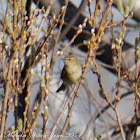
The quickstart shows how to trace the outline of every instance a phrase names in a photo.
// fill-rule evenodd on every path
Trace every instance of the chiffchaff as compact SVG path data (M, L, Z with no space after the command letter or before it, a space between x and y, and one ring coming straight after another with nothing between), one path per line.
M62 85L60 87L56 92L58 92L62 90L64 91L68 86L76 83L79 79L82 73L82 69L81 65L78 61L77 57L76 57L72 55L68 55L64 58L64 62L65 64L61 74L61 78L63 81Z

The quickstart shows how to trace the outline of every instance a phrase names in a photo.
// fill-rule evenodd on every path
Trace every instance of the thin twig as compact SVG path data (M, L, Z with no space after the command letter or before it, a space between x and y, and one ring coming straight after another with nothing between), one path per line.
M67 7L67 6L69 2L69 0L66 0L65 2L65 4L66 2L65 7L63 11L61 22L59 28L59 30L57 36L55 40L54 48L53 49L52 56L50 64L51 69L53 69L53 65L55 57L55 52L59 39L59 38L63 24L64 24L64 19Z
M59 40L63 39L72 27L78 18L82 10L83 11L85 8L85 6L87 2L87 0L82 0L82 1L78 9L78 11L75 15L71 20L69 24L68 22L68 24L64 30L63 31L59 39Z

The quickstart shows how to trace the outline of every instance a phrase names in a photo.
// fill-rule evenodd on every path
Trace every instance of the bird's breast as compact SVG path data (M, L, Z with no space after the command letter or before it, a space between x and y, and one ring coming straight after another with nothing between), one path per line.
M80 77L82 73L82 70L81 65L79 65L73 66L75 65L69 67L67 68L68 72L67 70L68 75L67 73L68 77L68 78L70 82L70 84L73 84L77 82L77 81Z

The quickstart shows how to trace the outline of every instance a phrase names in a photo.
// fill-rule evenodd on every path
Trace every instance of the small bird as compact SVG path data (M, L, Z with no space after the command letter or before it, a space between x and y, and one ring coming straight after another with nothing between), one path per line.
M62 91L62 90L64 91L68 86L76 83L79 79L82 73L82 67L80 63L78 62L78 58L72 55L68 55L64 58L64 62L65 64L61 74L61 78L63 81L62 85L60 87L56 92Z

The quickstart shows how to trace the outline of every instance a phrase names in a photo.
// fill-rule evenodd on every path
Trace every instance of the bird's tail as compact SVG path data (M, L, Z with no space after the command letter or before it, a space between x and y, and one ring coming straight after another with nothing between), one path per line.
M59 92L63 90L63 92L66 88L66 87L63 83L58 90L55 92Z

